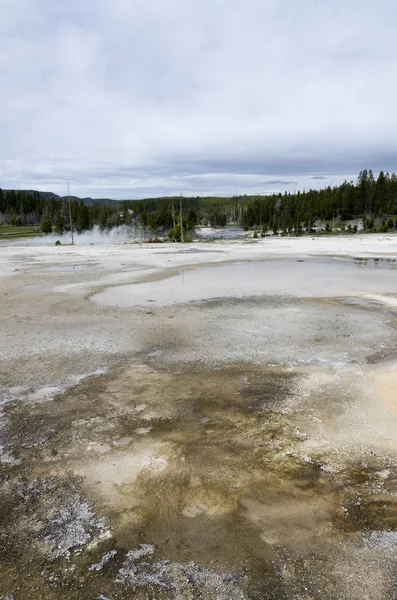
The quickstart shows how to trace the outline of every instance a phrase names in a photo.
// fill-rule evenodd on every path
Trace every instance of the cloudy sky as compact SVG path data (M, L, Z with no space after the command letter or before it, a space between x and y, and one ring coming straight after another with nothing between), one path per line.
M354 178L362 167L397 172L397 0L191 0L0 0L0 187L51 190L64 195L68 178L73 194L82 196L128 198L174 194L204 194L263 193L323 186Z

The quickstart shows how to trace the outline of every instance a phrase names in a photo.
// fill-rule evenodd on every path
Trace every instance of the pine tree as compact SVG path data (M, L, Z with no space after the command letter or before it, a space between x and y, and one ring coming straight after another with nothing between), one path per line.
M63 215L61 209L58 209L56 216L56 220L55 229L57 233L62 234L64 229L64 222Z
M377 214L383 214L387 211L385 206L387 197L386 179L382 170L379 175L375 185L374 196L374 212Z
M76 230L79 232L89 229L89 211L87 206L82 202L81 202L78 209L78 214L76 224Z
M48 218L50 217L44 217L42 221L41 226L42 231L44 234L48 234L52 232L52 227L51 220Z

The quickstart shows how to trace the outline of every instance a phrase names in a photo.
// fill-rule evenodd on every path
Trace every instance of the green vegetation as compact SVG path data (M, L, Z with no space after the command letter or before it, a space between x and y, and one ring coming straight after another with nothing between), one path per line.
M183 198L183 233L186 241L196 225L218 227L234 224L254 231L255 238L270 232L276 235L294 234L318 232L319 228L314 226L320 222L323 234L331 234L336 230L350 234L357 233L362 221L363 231L374 232L397 231L397 175L380 172L376 179L371 170L360 172L356 183L346 181L339 186L294 193L249 196L245 195L230 197L197 197ZM89 229L96 225L104 229L124 224L139 227L146 238L157 239L168 235L170 239L180 240L181 232L179 209L179 198L164 197L141 200L128 200L120 202L84 200L71 197L71 214L75 230L79 232ZM69 207L67 199L48 193L30 191L0 190L0 223L18 228L29 225L39 227L45 232L54 231L60 235L69 229Z
M18 226L0 225L0 240L10 240L18 238L35 237L42 235L40 228L35 227L31 226Z
M356 183L346 181L339 186L301 192L268 195L223 197L196 197L183 199L184 213L184 231L189 231L196 225L220 227L230 224L240 225L246 230L253 229L257 236L271 232L278 234L312 232L316 222L322 221L324 233L332 233L335 229L349 233L357 233L358 227L357 223L347 223L352 220L359 220L363 222L364 231L373 232L393 231L397 229L397 175L380 172L379 176L375 179L371 170L365 170L360 172ZM133 220L140 222L144 227L154 231L162 228L175 231L171 236L177 239L179 219L173 220L173 205L179 206L179 198L153 198L139 201L126 201L121 203L123 216L133 212Z
M39 228L45 233L55 232L61 234L70 229L69 208L68 199L52 194L34 191L0 190L0 223L11 226L21 228L28 226ZM108 204L104 201L94 203L90 198L85 201L73 197L70 202L72 219L75 231L79 232L89 229L94 225L98 225L103 228L112 227L121 224L119 203L114 201Z
M41 225L41 229L44 234L48 234L52 232L52 224L50 218L47 216L43 218Z

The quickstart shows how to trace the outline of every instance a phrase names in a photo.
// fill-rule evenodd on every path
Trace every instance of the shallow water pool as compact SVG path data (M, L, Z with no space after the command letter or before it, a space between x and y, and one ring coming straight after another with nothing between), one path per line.
M368 294L397 294L397 280L396 271L387 265L369 262L366 268L358 268L354 262L328 259L309 259L303 260L281 259L252 262L233 262L209 267L181 270L178 274L158 280L113 287L94 295L92 299L99 305L125 307L153 304L160 306L218 298L238 298L254 296L268 296L287 295L299 297L319 297L360 296Z

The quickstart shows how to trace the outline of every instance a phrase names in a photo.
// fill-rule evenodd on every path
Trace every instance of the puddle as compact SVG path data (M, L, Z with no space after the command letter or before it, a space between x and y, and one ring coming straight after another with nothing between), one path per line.
M89 268L91 266L89 265L55 265L57 266L52 266L46 267L42 270L46 271L65 272L70 272L83 271Z
M353 260L354 265L358 267L378 267L396 269L397 267L397 260L395 259L380 257L354 257Z
M357 269L354 262L350 261L307 259L304 262L288 259L253 262L234 262L211 267L183 270L178 274L159 281L138 283L110 288L93 296L92 300L100 306L109 306L126 307L144 305L155 302L157 306L163 306L181 303L219 298L240 298L254 296L268 296L291 295L302 298L350 296L387 293L397 295L397 279L393 270L379 263L373 268Z

